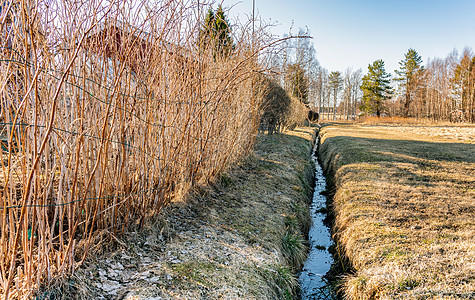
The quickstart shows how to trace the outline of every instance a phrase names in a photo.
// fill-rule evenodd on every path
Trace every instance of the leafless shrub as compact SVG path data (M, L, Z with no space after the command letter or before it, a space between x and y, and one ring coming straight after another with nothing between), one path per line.
M291 102L290 96L288 94L277 82L263 77L260 81L259 85L264 87L261 89L262 95L262 114L260 124L260 128L262 131L266 131L270 134L276 133L282 130L286 120L286 116L289 114Z
M298 126L302 126L308 115L309 110L307 106L303 104L300 100L294 97L291 97L291 100L290 109L286 118L285 127L289 129L293 129Z
M73 270L86 256L103 230L119 235L128 227L142 224L145 219L155 216L166 203L183 196L193 184L210 182L225 168L251 149L258 127L259 103L252 93L253 78L264 67L256 62L257 47L248 40L250 26L241 26L233 52L226 57L213 57L213 49L198 48L197 37L204 8L191 1L173 0L164 2L142 1L22 1L7 1L1 12L2 49L0 55L2 163L0 174L1 189L0 220L0 293L5 298L26 298L41 283ZM257 35L253 40L263 42Z
M260 122L260 130L269 134L280 132L285 129L292 129L299 125L303 125L308 113L308 108L296 98L289 96L288 92L283 89L277 82L266 78L261 78L259 85L260 97L262 97L262 114Z

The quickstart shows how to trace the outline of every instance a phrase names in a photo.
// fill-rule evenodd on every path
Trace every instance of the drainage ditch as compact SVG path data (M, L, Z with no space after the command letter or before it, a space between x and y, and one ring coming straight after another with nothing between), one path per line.
M301 298L305 300L334 299L338 299L334 288L332 284L332 280L330 275L334 259L331 253L334 243L331 237L330 228L326 225L325 220L328 212L327 207L327 182L321 165L318 159L318 150L319 140L317 140L312 155L312 159L315 163L316 170L315 173L315 188L311 205L310 206L310 212L312 220L312 225L309 231L309 246L310 250L306 261L300 274L299 279L301 290Z

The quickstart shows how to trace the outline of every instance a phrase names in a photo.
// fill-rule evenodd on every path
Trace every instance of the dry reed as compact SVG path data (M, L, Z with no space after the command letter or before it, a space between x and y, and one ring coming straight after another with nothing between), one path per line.
M64 1L5 1L7 6L1 10L2 49L0 55L2 163L0 174L0 296L7 299L29 297L38 285L62 274L71 272L86 256L92 244L103 231L120 234L130 226L143 224L144 220L157 214L166 203L185 194L192 185L208 182L252 148L258 127L259 105L253 96L253 77L263 69L257 62L256 49L251 43L250 26L241 26L235 47L230 57L216 57L212 49L204 49L197 46L199 28L206 6L187 1L112 1L95 0L86 2Z
M455 126L458 124L447 121L440 121L427 118L404 117L394 116L379 117L373 116L362 116L358 118L358 122L365 124L375 125L380 124L412 125L434 125ZM466 125L470 125L467 122Z

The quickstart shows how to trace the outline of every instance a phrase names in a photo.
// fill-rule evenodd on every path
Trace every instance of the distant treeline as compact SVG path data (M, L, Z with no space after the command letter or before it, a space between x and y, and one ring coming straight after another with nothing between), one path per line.
M441 120L449 120L455 122L475 122L475 55L471 49L466 48L460 56L455 49L445 58L438 58L430 59L425 66L421 66L421 59L409 80L404 81L398 87L399 92L387 105L387 112L392 115L398 115L415 117L420 118L428 118L436 121ZM406 59L400 62L402 71L407 70L409 65L414 63L414 60L408 59L408 54L415 51L411 48L406 55Z
M332 102L334 106L333 120L337 117L353 118L358 115L393 116L424 118L436 121L469 122L475 123L475 55L471 49L465 48L461 55L455 50L445 58L439 58L429 59L424 67L421 56L413 49L409 49L401 61L399 70L395 70L395 77L385 72L384 61L378 59L369 65L367 73L363 76L361 70L353 71L349 68L343 76L338 72L329 73L323 69L317 78L317 84L315 104L323 113L323 107L328 108ZM338 98L340 90L344 91Z
M330 72L319 65L314 55L315 51L312 44L306 41L300 41L294 48L298 58L296 62L302 71L298 87L310 107L319 113L323 119L335 119L339 118L352 119L359 115L376 116L397 116L429 119L434 121L475 122L475 54L471 49L465 48L460 55L455 49L445 58L431 58L423 66L423 60L416 50L410 48L399 63L400 67L392 75L386 72L383 60L379 59L368 65L366 74L360 69L355 70L348 68L344 72L334 71ZM287 62L287 56L282 60Z

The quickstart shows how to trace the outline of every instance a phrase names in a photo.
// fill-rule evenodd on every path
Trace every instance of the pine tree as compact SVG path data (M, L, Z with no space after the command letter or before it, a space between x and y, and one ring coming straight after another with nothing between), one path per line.
M404 99L404 109L403 113L405 117L409 116L410 105L413 100L414 95L417 90L418 86L418 79L424 70L422 66L422 59L415 49L410 48L406 54L404 59L399 62L400 66L400 70L395 70L395 72L399 77L395 78L395 80L401 82L401 88L403 89Z
M391 98L392 94L392 88L390 85L390 75L386 73L383 60L377 60L368 66L368 73L363 77L361 86L360 87L363 93L361 110L368 114L375 114L379 117L384 109L384 101Z
M215 14L211 8L209 9L204 22L203 27L200 31L199 36L199 43L200 49L205 50L203 49L211 48L213 52L213 56L216 60L219 56L221 58L229 56L234 48L233 40L231 36L231 28L228 22L224 13L221 4Z
M338 92L341 90L343 81L341 77L341 73L337 71L332 71L334 72L331 72L328 79L329 81L329 85L333 93L333 120L337 119L336 118L336 107Z

